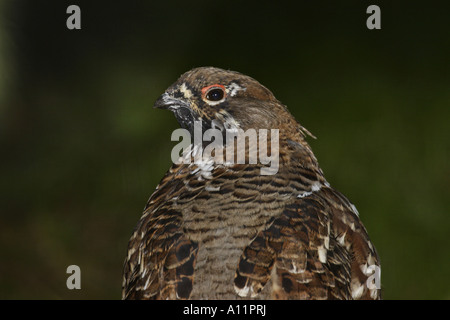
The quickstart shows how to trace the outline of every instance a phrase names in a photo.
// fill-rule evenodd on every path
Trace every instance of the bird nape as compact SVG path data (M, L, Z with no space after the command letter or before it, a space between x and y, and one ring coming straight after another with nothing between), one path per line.
M374 278L375 270L380 267L379 258L354 205L342 194L330 186L305 138L308 133L266 87L250 77L236 72L210 67L195 68L184 74L156 100L155 107L173 111L177 120L191 137L187 147L164 176L149 200L130 240L123 273L123 299L381 299L381 291ZM199 132L201 138L191 138Z

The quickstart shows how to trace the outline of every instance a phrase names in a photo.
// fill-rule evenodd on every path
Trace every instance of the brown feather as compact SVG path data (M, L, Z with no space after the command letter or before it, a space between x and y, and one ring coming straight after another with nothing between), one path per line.
M197 68L185 74L165 92L166 97L177 97L190 107L190 118L177 117L183 126L189 127L191 119L201 119L205 126L215 121L224 128L226 118L231 116L241 129L279 129L279 167L276 175L261 175L262 164L222 164L215 157L211 167L194 164L174 164L164 177L150 198L128 245L128 254L124 266L123 299L364 299L381 298L380 290L372 291L367 288L367 265L379 265L379 258L357 213L346 197L331 187L326 180L311 149L305 140L305 133L310 133L301 126L269 90L253 79L240 73L213 68ZM201 97L201 89L216 84L240 89L231 93L220 105L208 105ZM259 142L245 149L246 161L252 149L260 147ZM157 107L164 107L164 97L157 100Z

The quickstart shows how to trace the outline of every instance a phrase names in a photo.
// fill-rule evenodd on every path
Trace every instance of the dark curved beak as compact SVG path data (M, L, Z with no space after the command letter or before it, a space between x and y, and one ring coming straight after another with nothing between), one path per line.
M156 101L153 108L167 109L173 112L175 116L181 127L185 128L189 130L193 130L194 117L192 113L192 110L188 102L178 98L175 98L168 93L166 92L160 96Z
M165 92L157 99L153 107L155 108L162 109L168 109L172 111L175 111L180 108L190 108L189 104L182 100L177 98L175 98L170 95L166 92Z

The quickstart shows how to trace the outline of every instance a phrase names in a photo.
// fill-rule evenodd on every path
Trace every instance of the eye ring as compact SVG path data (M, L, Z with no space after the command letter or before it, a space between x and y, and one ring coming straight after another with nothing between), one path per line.
M219 103L225 100L226 96L226 91L225 86L217 84L215 84L203 88L202 91L202 99L206 102L211 105L214 105Z

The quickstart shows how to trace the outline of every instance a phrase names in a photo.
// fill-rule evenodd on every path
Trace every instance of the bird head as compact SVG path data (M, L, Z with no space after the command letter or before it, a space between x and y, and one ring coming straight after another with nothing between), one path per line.
M244 130L251 128L256 130L261 129L290 129L300 127L284 105L280 103L268 89L252 78L237 72L211 67L199 67L185 73L160 96L153 107L172 110L180 125L192 133L195 121L201 121L203 130L214 128L224 130L233 130L237 128Z

